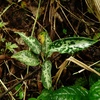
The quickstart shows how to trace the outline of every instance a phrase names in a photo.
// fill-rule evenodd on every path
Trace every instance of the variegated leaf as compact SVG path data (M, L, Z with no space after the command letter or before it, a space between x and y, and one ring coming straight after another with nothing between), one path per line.
M31 36L29 37L25 36L22 32L14 32L18 34L19 34L24 41L35 54L40 54L41 50L41 45L37 39Z
M50 89L52 87L52 83L51 72L52 65L50 61L49 60L45 61L42 65L42 76L41 77L43 85L46 89Z
M48 52L48 56L50 56L50 54L54 52L58 52L62 54L65 53L70 54L74 54L76 52L81 51L89 47L95 43L99 41L98 40L94 40L89 38L81 37L72 37L68 38L65 38L58 40L55 41L50 44Z
M38 39L40 42L42 46L42 51L46 56L47 54L48 49L49 45L53 42L52 41L47 32L44 31L40 33L39 32Z
M27 50L22 50L24 51L21 51L13 55L12 54L12 58L14 58L23 63L29 66L37 66L39 64L39 60L37 56L38 55L35 55L31 52Z

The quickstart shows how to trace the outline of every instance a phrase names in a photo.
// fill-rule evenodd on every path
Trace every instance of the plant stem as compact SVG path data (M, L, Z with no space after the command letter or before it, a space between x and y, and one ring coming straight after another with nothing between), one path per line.
M33 36L35 28L36 23L38 18L39 12L41 1L42 0L39 0L39 2L37 12L35 21L32 29L31 36Z

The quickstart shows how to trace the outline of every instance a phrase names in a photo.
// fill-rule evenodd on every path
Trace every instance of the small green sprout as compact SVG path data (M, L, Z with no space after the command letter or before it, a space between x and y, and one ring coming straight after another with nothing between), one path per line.
M62 30L65 35L67 34L67 29L64 29Z
M14 49L14 48L18 48L19 47L15 44L10 43L12 42L6 42L6 50L8 50L13 53Z

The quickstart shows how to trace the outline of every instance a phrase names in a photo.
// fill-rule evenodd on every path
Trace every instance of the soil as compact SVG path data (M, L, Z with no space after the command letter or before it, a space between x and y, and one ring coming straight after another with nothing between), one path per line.
M18 34L15 34L15 32L24 32L26 36L30 36L32 32L34 23L35 23L36 16L39 3L39 0L0 0L0 22L1 22L5 23L3 27L0 26L0 78L5 85L6 85L7 89L11 89L13 95L16 100L20 100L18 95L16 95L16 89L11 87L20 81L27 76L27 67L26 65L16 60L11 58L12 55L17 52L28 49L27 45L25 44ZM34 31L34 35L33 36L37 38L38 34L46 29L52 41L59 39L59 38L72 37L76 36L81 37L87 37L93 39L95 36L98 40L99 39L100 29L100 23L94 14L88 11L88 8L85 2L85 0L50 0L41 0L41 3L39 11L39 16L38 16ZM80 73L73 75L73 73L77 72L82 69L82 68L71 62L67 69L64 69L63 73L62 73L58 83L53 82L53 88L56 89L62 86L62 85L66 86L70 86L76 84L79 79L84 82L82 84L85 88L89 89L90 86L89 79L91 72L87 71L86 70ZM26 78L27 79L19 83L22 84L21 88L22 88L24 92L26 86L26 91L25 100L27 100L32 97L36 97L40 94L44 87L43 86L41 82L41 70L40 66L31 66L29 67L29 71L28 73L31 73L38 69L38 71L34 73L30 76ZM85 50L82 51L75 54L74 57L88 65L90 65L100 60L100 42L99 42ZM58 70L56 67L56 64L58 67L71 55L65 54L54 53L50 59L52 63L52 77L55 76L55 75ZM6 50L6 43L10 42L13 44L15 44L19 47L13 50L15 51L13 52ZM8 93L6 93L1 97L1 100L11 100L11 99ZM5 91L4 86L0 84L0 94L4 93ZM92 67L94 68L98 68L98 66L100 67L99 63ZM24 85L26 84L27 86Z

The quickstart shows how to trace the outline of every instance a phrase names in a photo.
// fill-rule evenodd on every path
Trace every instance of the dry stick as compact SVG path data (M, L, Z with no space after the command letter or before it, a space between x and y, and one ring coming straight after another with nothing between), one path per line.
M57 3L64 9L68 12L75 18L80 21L84 23L87 23L83 20L85 19L80 18L73 13L65 7L59 2L56 0Z
M0 95L0 99L6 94L14 88L19 84L21 83L28 78L34 74L42 68L40 67L36 69L36 70L29 74L24 78L20 81L15 84L10 88L6 91Z
M9 74L16 78L16 79L20 79L18 78L11 72L10 71L9 67L7 63L8 62L4 60L4 62L8 70Z
M72 29L77 36L77 33L72 25L66 15L62 8L60 7L61 10L67 21Z
M83 20L74 14L69 10L60 3L61 2L56 1L60 6L68 12L75 18L80 21L84 21Z
M67 61L65 60L59 67L59 69L55 76L54 77L53 82L57 81L56 82L56 85L58 81L62 73L62 72L66 66L67 64L68 66L69 61Z
M43 20L43 24L45 21L45 17L46 19L47 12L49 5L49 0L48 0L47 5L45 10Z
M3 12L0 13L0 18L11 6L15 3L11 3L13 4L7 6L3 11Z
M27 81L25 81L23 82L24 86L24 91L23 96L24 94L23 100L25 100L26 96L27 85ZM23 80L23 76L21 74L21 76ZM28 74L28 73L27 72L27 74Z
M47 31L37 20L36 22L43 30L47 32ZM26 15L31 18L35 21L36 19L34 17L27 14Z
M60 66L59 68L60 68L54 77L53 81L55 82L56 79L56 85L58 81L63 70L68 63L69 61L74 63L87 70L93 72L99 76L100 76L100 73L93 69L91 67L80 61L71 56L72 57L70 57L63 62Z
M99 63L100 63L100 60L90 65L87 66L91 67ZM80 73L86 70L84 69L82 69L77 72L73 73L73 75Z
M73 62L74 63L87 70L93 72L99 76L100 76L100 73L95 70L89 66L82 62L78 60L71 56L72 57L70 57L67 59L66 58L66 62L67 60Z
M1 79L0 78L0 82L6 91L8 90L4 83L3 83ZM12 100L16 100L15 99L12 94L12 92L9 92L10 97L11 95Z
M2 14L3 16L9 8L14 4L16 3L13 3L9 5L0 13L0 18L1 22L3 22L4 23L2 18ZM6 25L6 22L4 26L3 29L11 38L14 42L16 42L6 29L5 25Z
M38 18L39 12L41 1L42 0L39 0L38 9L37 8L36 18L32 29L31 36L33 36L36 24Z

